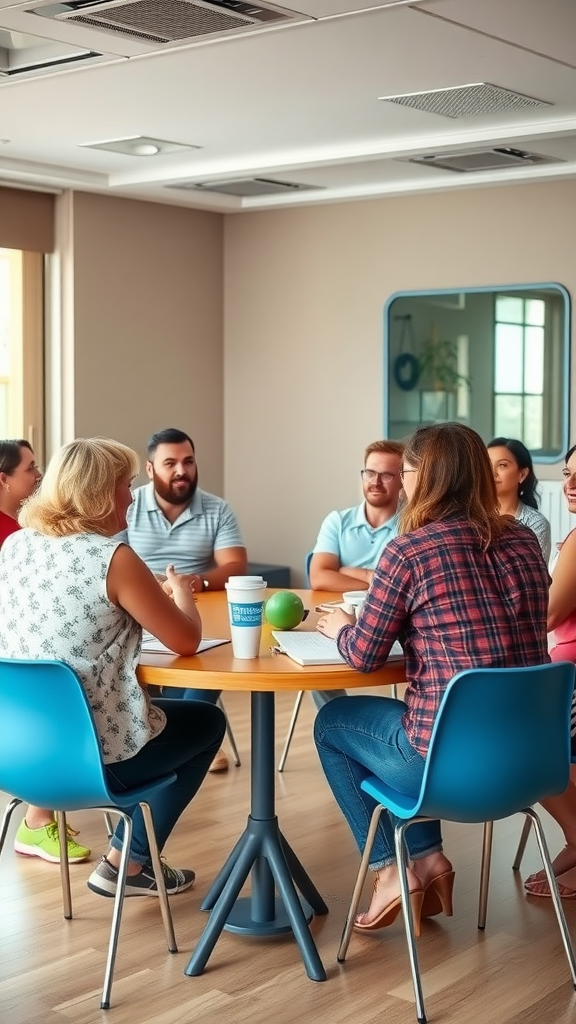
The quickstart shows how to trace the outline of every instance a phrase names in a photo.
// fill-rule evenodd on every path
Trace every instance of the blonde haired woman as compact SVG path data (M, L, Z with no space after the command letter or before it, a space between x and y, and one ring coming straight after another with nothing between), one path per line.
M7 657L62 659L77 672L93 710L110 787L120 790L172 770L178 781L151 801L158 844L161 850L180 815L198 789L222 740L226 722L220 708L198 702L152 701L135 677L143 627L154 633L163 643L181 655L195 654L201 637L201 624L190 587L170 568L164 590L140 558L114 536L126 527L126 512L132 500L130 485L139 467L137 455L124 445L104 437L72 441L53 457L38 492L29 500L22 515L23 529L12 535L0 550L0 648ZM157 895L140 808L135 808L126 895ZM115 894L123 830L120 822L106 855L87 881L91 890L107 897ZM195 872L164 867L167 892L180 892L193 884Z

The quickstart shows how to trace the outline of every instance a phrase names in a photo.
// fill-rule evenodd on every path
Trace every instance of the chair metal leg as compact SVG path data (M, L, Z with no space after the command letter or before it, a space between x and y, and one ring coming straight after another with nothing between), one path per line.
M12 814L16 807L23 802L17 798L12 798L6 806L0 827L0 854L1 854L5 841Z
M140 805L142 812L148 840L154 872L158 889L158 894L168 949L171 953L176 953L178 949L176 942L171 912L166 891L164 878L150 807L143 801Z
M56 812L56 819L58 827L60 852L60 869L63 903L63 910L64 918L68 920L73 918L70 880L68 856L68 841L65 812L60 811Z
M480 880L479 895L478 926L479 930L484 930L486 922L489 883L491 863L491 858L493 831L493 822L485 822L484 827Z
M338 962L344 963L350 940L352 929L369 864L370 857L383 806L378 803L373 812L365 845L344 927L337 955Z
M400 822L395 826L395 845L402 902L402 906L414 992L416 1008L416 1014L419 1024L427 1024L417 953L407 874L407 849L405 841L405 831L412 823L423 819L411 819L410 821Z
M295 727L304 694L304 691L299 691L296 698L283 751L278 766L278 771L283 772L291 743Z
M116 891L113 910L110 937L106 962L103 988L101 1000L101 1009L109 1009L112 983L124 898L124 894L132 833L132 819L126 812L118 809L124 823L124 836L118 873Z
M217 704L225 715L226 723L226 733L232 749L236 766L241 766L241 762L239 753L231 725L222 700L220 696L217 701Z
M547 844L544 831L539 817L533 808L525 808L524 812L532 821L548 882L562 940L571 975L573 986L576 990L576 961L571 939L558 890L557 882L555 877Z
M108 838L111 838L114 832L114 829L110 815L109 811L105 811L104 814L105 826L107 833Z
M521 835L512 868L515 871L519 870L525 850L530 832L532 823L530 817L525 817L523 828Z
M398 699L398 688L396 683L392 684L391 683L390 689L392 698L397 699Z

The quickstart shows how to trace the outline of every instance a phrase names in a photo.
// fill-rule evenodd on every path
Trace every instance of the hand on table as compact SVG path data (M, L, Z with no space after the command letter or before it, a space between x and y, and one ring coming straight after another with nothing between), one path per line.
M335 639L340 629L345 625L353 625L356 621L354 615L345 613L342 609L336 608L335 610L319 618L316 628L321 634L329 638Z

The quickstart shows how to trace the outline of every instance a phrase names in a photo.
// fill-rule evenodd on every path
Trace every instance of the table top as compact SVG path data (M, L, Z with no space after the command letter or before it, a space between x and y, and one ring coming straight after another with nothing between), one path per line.
M360 673L346 665L327 665L301 666L285 655L274 655L270 649L276 644L271 634L272 626L266 622L263 626L259 658L247 660L234 658L231 644L222 645L192 656L181 657L162 654L142 653L137 675L141 682L148 684L250 691L308 690L370 687L405 682L404 659L394 657L381 670L366 674ZM203 625L203 637L230 638L230 630L226 592L209 592L198 596L198 606ZM313 610L317 604L338 599L336 594L321 591L294 590L302 599L305 607L311 611L308 617L297 629L312 630L319 616Z

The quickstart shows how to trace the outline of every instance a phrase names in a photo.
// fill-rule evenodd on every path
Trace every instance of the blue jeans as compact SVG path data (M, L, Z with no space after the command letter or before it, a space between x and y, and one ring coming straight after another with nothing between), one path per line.
M331 701L320 710L315 720L314 735L321 763L331 789L348 822L360 851L364 850L371 817L377 802L360 788L363 780L373 774L405 794L417 795L420 789L426 759L412 747L401 724L401 719L407 708L403 701L385 697L356 696ZM406 833L410 859L417 860L443 848L439 821L415 823ZM384 811L381 816L371 856L370 867L375 870L395 862L394 829L397 819Z
M183 703L160 699L153 702L166 713L167 722L162 732L151 740L131 759L104 766L110 788L114 793L138 785L173 770L178 778L171 785L152 794L149 799L158 846L162 850L179 817L197 792L222 741L225 731L225 717L221 710L208 703L187 701ZM129 810L133 823L130 860L145 865L151 860L141 808L137 805ZM111 840L111 847L121 850L125 824L121 819Z
M172 686L149 686L148 690L151 695L169 699L205 701L211 704L216 704L221 694L222 690L206 689L183 688Z

